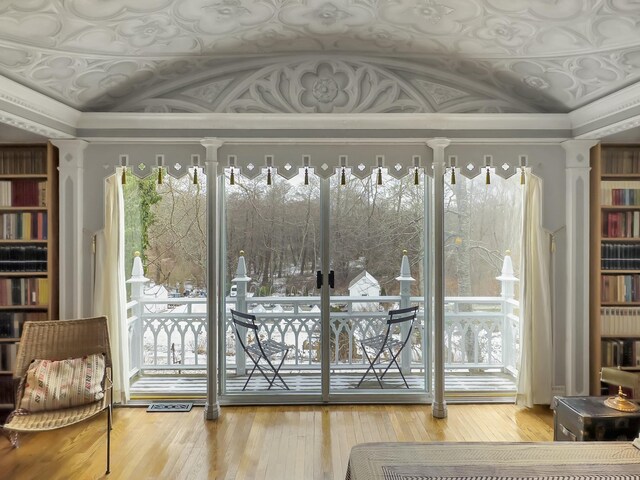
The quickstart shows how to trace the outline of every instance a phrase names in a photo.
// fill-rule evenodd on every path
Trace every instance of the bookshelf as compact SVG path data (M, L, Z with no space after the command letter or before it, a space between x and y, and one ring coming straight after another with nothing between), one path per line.
M14 406L14 393L13 368L18 345L24 322L45 320L58 318L58 295L57 290L58 278L58 200L57 149L50 144L42 145L0 145L0 425Z
M590 381L592 395L609 394L609 386L600 382L600 372L603 367L637 368L640 364L640 145L604 145L594 146L591 151L590 204L591 214L590 239Z

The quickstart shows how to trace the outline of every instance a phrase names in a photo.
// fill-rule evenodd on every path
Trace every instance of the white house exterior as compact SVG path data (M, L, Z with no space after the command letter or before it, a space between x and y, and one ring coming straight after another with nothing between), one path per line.
M350 282L348 289L349 291L349 296L380 296L380 286L378 281L370 273L364 270ZM353 311L366 311L375 308L373 303L369 302L360 302L354 303L352 307Z

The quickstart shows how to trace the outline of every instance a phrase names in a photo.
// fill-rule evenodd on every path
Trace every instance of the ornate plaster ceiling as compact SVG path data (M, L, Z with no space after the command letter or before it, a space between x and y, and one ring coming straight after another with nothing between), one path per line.
M519 111L567 112L640 80L640 0L111 0L0 0L0 74L83 111L138 111L142 109L168 111L337 111L354 105L362 111ZM384 97L377 103L373 96Z

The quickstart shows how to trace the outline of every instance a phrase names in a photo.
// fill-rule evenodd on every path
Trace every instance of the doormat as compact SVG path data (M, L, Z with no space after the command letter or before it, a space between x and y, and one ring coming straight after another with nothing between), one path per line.
M192 409L193 403L189 402L155 402L150 404L146 411L149 412L188 412Z

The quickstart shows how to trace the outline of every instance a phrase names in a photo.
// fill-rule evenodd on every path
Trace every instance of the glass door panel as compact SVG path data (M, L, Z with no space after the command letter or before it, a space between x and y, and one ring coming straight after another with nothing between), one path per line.
M225 328L222 340L222 393L258 396L313 394L321 396L321 302L320 291L316 285L316 271L320 269L320 179L310 174L305 182L304 171L289 181L276 174L263 174L252 180L234 175L234 185L230 184L227 171L225 203L226 233L226 297ZM256 316L257 331L239 326L240 338L236 332L231 317L231 309ZM288 351L284 357L280 352L270 357L273 369L265 361L260 362L264 375L258 368L251 374L254 364L251 358L261 354L260 345L266 354L278 344L285 344ZM274 370L279 368L279 377L270 385ZM240 340L254 346L244 349Z
M471 179L459 175L454 185L445 176L445 203L448 207L445 213L445 314L444 337L445 384L448 397L462 399L491 398L513 400L516 388L516 363L519 339L518 297L516 285L519 268L521 233L522 188L519 175L504 179L495 174L489 174L490 184L484 174Z
M330 393L350 392L364 395L406 392L421 393L428 391L427 370L429 359L427 338L431 336L429 328L425 329L424 294L423 286L427 269L424 253L430 243L425 235L425 187L423 177L416 186L413 174L398 180L385 173L380 180L377 172L361 179L351 173L333 176L330 181L330 264L334 273L335 287L331 292L329 325ZM382 344L387 331L387 323L390 311L412 306L418 307L415 323L405 322L391 328L386 342ZM408 337L406 344L398 354L399 348Z

